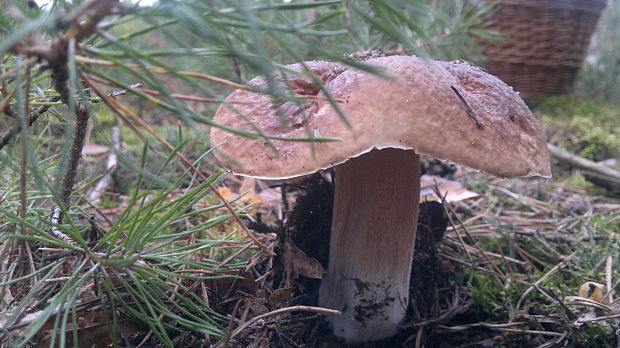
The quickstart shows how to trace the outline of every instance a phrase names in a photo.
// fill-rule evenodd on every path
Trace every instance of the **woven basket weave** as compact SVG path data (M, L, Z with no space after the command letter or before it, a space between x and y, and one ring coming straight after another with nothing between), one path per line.
M606 4L606 0L502 0L497 11L491 17L492 24L487 28L505 34L509 39L496 43L484 43L484 51L487 57L487 68L489 72L498 76L508 84L512 86L526 99L538 99L545 96L561 94L569 92L585 56L589 41L600 15Z

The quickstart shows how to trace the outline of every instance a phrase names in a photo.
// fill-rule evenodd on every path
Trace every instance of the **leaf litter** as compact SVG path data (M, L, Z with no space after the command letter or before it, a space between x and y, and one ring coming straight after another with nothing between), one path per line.
M590 194L585 188L554 182L493 179L485 175L460 169L444 178L427 173L431 191L422 201L410 291L413 299L399 335L387 340L361 345L365 347L450 347L571 346L598 346L616 343L620 316L620 304L616 304L614 292L620 282L617 237L620 230L620 199ZM225 241L218 247L231 255L219 263L218 268L240 260L246 265L220 279L184 279L185 286L209 306L203 308L226 328L225 338L183 330L171 336L177 346L308 347L338 347L343 345L331 335L323 316L328 310L316 307L318 288L328 262L333 187L330 173L322 173L294 185L276 185L228 176L219 192L239 207L250 206L244 221L277 256L272 256L245 240ZM121 311L116 323L122 337L110 338L97 291L88 283L79 297L76 313L78 345L135 344L139 346L159 346L154 336L127 313ZM46 345L57 334L50 322L38 332L38 343ZM241 233L232 222L219 226L221 234ZM125 208L99 209L111 221ZM184 192L172 192L170 200Z
M612 302L614 290L620 282L616 265L620 265L617 250L608 245L616 243L620 227L620 199L590 194L586 189L560 182L536 180L503 180L459 168L451 179L429 176L425 180L434 182L422 203L410 289L413 300L400 334L390 339L361 345L365 347L479 347L510 347L517 344L523 347L592 346L615 344L618 339L615 329L620 325L620 306ZM265 191L277 191L287 202L267 209L283 212L283 219L274 221L271 235L262 234L262 238L273 238L270 243L279 256L272 257L262 252L255 254L248 268L257 281L258 287L267 294L286 293L286 301L264 301L280 308L316 305L320 276L327 267L333 187L328 173L314 176L296 185L263 187ZM331 333L321 315L314 312L296 312L290 311L244 327L233 340L240 346L287 347L291 346L338 347L343 345ZM249 309L246 316L262 315ZM606 278L612 279L613 284L605 285ZM595 288L584 293L583 286ZM247 300L251 303L257 299L250 296ZM592 257L603 257L595 262Z

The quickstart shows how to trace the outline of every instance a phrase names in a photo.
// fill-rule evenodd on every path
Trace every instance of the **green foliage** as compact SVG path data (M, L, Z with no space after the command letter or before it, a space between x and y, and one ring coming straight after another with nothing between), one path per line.
M595 348L600 347L609 346L610 340L608 331L610 330L604 326L593 323L585 323L581 329L577 331L573 337L575 345L579 347L590 348Z
M599 161L610 158L614 158L620 155L620 105L602 103L591 100L565 96L548 98L536 106L536 110L541 116L541 122L554 130L560 130L564 136L558 139L558 145L570 151L595 161Z
M609 109L609 107L605 107L606 104L590 99L571 96L558 96L554 97L549 97L537 102L534 106L535 111L543 115L548 116L553 118L566 119L570 120L576 116L594 118L598 120L611 120L614 118L613 114Z
M472 306L470 314L473 318L484 318L489 321L498 320L503 320L508 315L510 307L518 301L523 289L513 282L508 280L503 287L492 274L467 270L472 273L471 280L467 285L471 293L471 300Z
M613 197L614 195L604 188L596 185L586 179L581 173L577 172L571 174L571 176L567 178L566 183L571 186L584 188L589 194L597 195L602 196L608 196Z
M575 89L578 94L590 98L615 102L620 101L620 1L616 0L607 0L607 6L600 18L590 46L590 50L588 55L578 77Z
M600 124L590 119L584 118L575 118L568 129L574 133L574 145L580 149L579 154L584 157L597 161L615 157L620 153L620 126L610 128Z
M504 291L491 275L482 273L475 273L471 282L468 283L468 287L471 292L472 306L475 316L480 317L488 318L492 320L496 320L504 317L506 313L505 305L505 293Z

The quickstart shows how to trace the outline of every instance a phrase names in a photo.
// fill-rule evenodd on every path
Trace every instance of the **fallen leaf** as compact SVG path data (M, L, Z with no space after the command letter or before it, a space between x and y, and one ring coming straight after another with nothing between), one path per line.
M91 156L100 155L106 153L110 151L110 148L107 146L96 144L87 144L83 146L82 150L82 154L85 155L93 155Z
M421 182L421 188L420 197L422 198L434 200L440 200L444 196L446 202L457 202L473 198L480 197L478 193L468 190L463 187L463 184L457 181L450 180L436 176L428 175L422 175L420 180ZM435 183L438 185L439 192L442 197L438 197L434 191Z
M253 203L259 203L263 201L260 196L256 194L254 190L249 190L245 191L241 190L237 193L233 192L230 187L221 187L217 189L220 194L225 200L230 201L236 198L240 195L244 195L235 203L243 205Z
M609 300L604 298L606 291L606 287L602 284L594 282L586 282L580 286L578 293L580 297L586 298L597 302L605 304L609 304Z
M233 195L232 190L228 187L221 187L217 189L217 190L223 198L227 201L229 201L233 200Z
M256 183L254 179L249 177L244 177L238 192L242 194L247 192L250 195L255 193L255 187Z
M285 269L288 275L294 279L299 275L309 278L318 279L322 279L326 271L318 260L310 257L299 248L296 245L290 238L287 237L283 254Z

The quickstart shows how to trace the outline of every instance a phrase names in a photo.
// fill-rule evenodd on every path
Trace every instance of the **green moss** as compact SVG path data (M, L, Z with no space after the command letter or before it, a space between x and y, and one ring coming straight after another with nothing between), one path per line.
M580 329L576 331L573 338L575 346L587 348L592 347L600 347L611 346L610 344L615 342L614 335L608 333L608 328L604 326L593 323L585 323Z
M561 96L557 97L549 97L531 106L540 114L554 118L567 119L572 119L576 115L588 116L594 118L608 118L609 112L604 103L588 99L584 99L571 96Z
M102 103L95 105L94 109L94 113L95 117L97 123L103 127L108 127L116 124L116 117L114 113Z
M507 309L510 305L517 302L522 292L514 282L506 282L507 286L503 288L500 286L492 274L474 271L471 280L467 285L471 292L472 301L471 314L476 318L485 318L485 320L503 320L507 314Z
M620 153L620 126L596 121L590 118L574 118L570 124L572 131L575 146L580 149L579 154L584 157L598 161L615 157Z
M596 161L620 156L620 106L609 103L603 103L590 100L564 96L549 98L544 100L535 106L535 110L540 116L541 121L549 130L549 137L559 130L562 134L556 141L558 145L583 157Z
M598 186L589 181L579 172L575 172L570 176L566 182L568 185L576 187L584 188L587 193L592 195L613 197L615 195L604 188Z
M586 180L584 176L579 173L576 173L571 176L570 176L566 182L569 185L575 187L590 188L594 185L592 183Z

